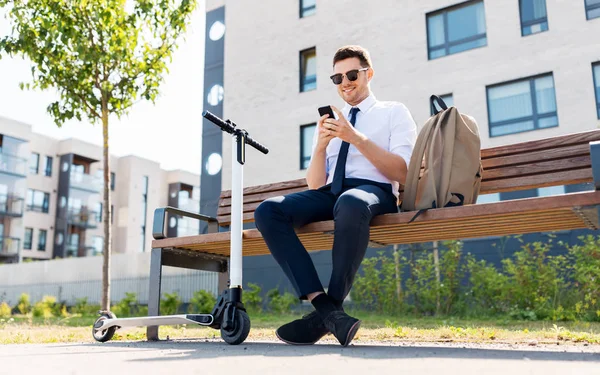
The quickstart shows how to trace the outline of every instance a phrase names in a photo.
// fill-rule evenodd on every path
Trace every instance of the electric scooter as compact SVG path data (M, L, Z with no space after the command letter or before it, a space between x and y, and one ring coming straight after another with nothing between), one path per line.
M94 339L100 342L106 342L112 338L117 329L126 327L172 325L185 324L196 324L220 330L222 339L229 344L236 345L241 344L248 336L250 329L250 319L242 302L242 227L243 205L243 166L245 162L245 145L248 144L266 155L269 151L267 148L251 138L246 130L240 129L230 120L225 121L206 110L202 116L219 127L223 131L232 135L232 206L230 254L230 273L229 288L222 292L210 314L189 314L124 318L118 318L111 311L99 311L100 316L95 322L92 329Z

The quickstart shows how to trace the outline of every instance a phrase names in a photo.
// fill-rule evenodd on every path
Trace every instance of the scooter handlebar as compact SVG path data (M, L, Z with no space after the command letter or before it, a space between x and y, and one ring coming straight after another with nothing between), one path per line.
M221 128L224 131L231 134L235 134L236 130L235 126L230 123L224 121L215 115L208 111L204 111L203 116L205 118ZM245 136L245 143L253 147L259 151L265 154L269 152L268 148L258 142L254 140L246 133Z

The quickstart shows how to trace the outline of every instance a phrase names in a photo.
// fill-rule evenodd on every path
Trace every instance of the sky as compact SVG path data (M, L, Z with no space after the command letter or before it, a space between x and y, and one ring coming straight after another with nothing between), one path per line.
M134 105L128 114L120 119L109 118L109 146L111 154L118 156L135 155L161 163L161 168L168 170L180 169L199 174L200 170L202 122L204 54L205 14L204 0L198 0L197 8L191 18L186 34L180 40L178 49L174 52L172 62L168 64L169 72L164 75L164 81L160 89L160 94L154 105L150 102L141 101ZM31 125L33 131L58 139L75 138L102 146L102 127L100 121L93 126L86 118L82 122L71 121L58 128L46 110L47 106L58 98L56 91L24 91L19 88L19 82L31 82L31 64L27 61L15 58L2 58L0 62L0 116L20 121ZM0 37L10 33L10 25L0 10Z

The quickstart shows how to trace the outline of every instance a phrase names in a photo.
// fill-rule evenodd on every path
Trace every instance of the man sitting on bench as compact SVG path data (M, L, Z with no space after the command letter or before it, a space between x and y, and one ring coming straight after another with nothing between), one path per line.
M416 125L408 109L402 103L378 101L370 90L370 82L374 74L368 51L358 45L339 48L333 58L333 74L331 78L340 96L346 103L341 111L332 106L338 119L321 116L313 142L312 156L306 178L310 190L269 199L260 204L255 213L255 222L269 249L291 282L300 299L308 299L317 310L277 329L276 334L283 342L300 345L313 344L331 331L341 344L346 347L359 329L360 321L346 314L341 306L352 286L355 275L364 257L369 241L369 223L375 215L397 212L398 183L404 183L410 158L416 138ZM334 219L335 225L332 258L332 272L327 294L324 290L310 256L293 230L309 223Z

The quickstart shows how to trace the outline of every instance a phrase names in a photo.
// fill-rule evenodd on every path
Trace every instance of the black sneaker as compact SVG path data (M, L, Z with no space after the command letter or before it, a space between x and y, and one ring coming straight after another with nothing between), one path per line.
M325 326L321 317L317 313L315 310L299 319L295 320L280 327L276 330L276 334L279 339L287 344L298 345L312 345L318 341L330 331Z
M347 347L352 340L360 327L361 321L348 315L344 312L340 310L329 313L323 322L326 328L327 329L334 334L342 346Z

